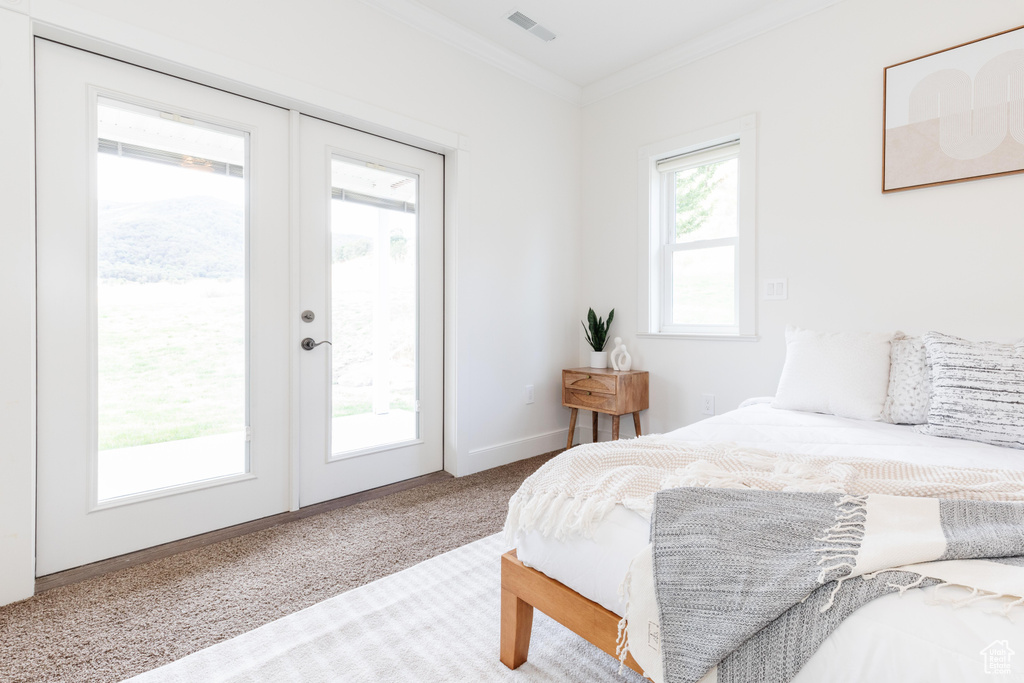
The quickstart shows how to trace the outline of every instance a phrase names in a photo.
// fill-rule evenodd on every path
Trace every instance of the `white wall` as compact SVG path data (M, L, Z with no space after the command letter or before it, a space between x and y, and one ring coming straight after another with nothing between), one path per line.
M413 136L454 139L460 172L445 177L459 181L458 230L448 247L457 287L445 297L456 325L448 329L458 362L453 395L458 434L448 436L447 468L461 475L559 447L567 427L560 403L559 370L576 355L575 290L578 277L574 248L578 241L580 109L355 0L304 0L285 4L190 0L160 6L128 0L35 0L32 14L44 23L121 44L191 68L196 67L270 91L287 91L344 115L368 118L374 131L393 125ZM4 215L0 270L0 318L5 322L0 348L0 441L5 449L0 461L0 604L32 594L33 519L34 237L31 213L31 31L27 17L0 8L0 84L4 93L0 141L5 152L4 173L12 171L13 180L0 186ZM529 383L536 385L536 403L524 405L522 388Z
M638 368L651 371L651 409L645 417L652 431L666 431L700 419L700 394L716 394L718 413L731 409L746 397L773 394L785 355L784 330L786 323L828 330L903 330L914 333L935 329L978 339L1009 339L1024 336L1024 210L1024 174L886 195L881 194L883 67L1024 24L1024 7L1020 2L939 0L848 0L583 109L583 264L602 264L602 268L584 268L579 309L617 310L613 335L624 336ZM640 147L751 113L758 114L757 278L789 278L789 300L758 302L758 342L637 339L637 153Z

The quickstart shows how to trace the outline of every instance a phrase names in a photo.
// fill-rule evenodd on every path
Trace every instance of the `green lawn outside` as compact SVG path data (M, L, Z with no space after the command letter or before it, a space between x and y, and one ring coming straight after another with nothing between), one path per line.
M99 444L101 450L220 434L245 428L245 338L244 289L242 280L193 279L182 283L101 282L99 288ZM373 253L333 265L336 290L342 293L333 303L333 417L372 412L372 291L375 263ZM404 260L393 276L392 329L395 334L392 344L391 409L412 410L415 398L415 374L413 337L415 308L412 260Z
M99 291L99 442L101 450L225 433L245 428L245 337L244 288L241 280L194 279L183 283L100 282Z

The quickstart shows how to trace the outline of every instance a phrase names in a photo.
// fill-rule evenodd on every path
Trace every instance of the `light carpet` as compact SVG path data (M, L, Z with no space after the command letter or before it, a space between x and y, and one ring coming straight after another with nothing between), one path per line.
M548 454L463 477L448 479L336 509L47 591L28 600L0 608L0 682L5 683L113 683L166 664L446 552L498 532L507 516L509 499L525 479L553 454Z
M332 681L476 681L643 682L643 678L628 669L620 676L617 661L541 613L536 611L528 663L512 672L498 660L500 612L500 556L507 548L498 533L342 594L134 678L132 683L273 681L277 683Z

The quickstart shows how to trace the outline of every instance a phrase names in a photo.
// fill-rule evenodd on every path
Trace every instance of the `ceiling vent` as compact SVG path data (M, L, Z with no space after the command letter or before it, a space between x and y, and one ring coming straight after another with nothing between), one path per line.
M506 17L508 20L537 37L547 42L555 39L556 35L551 31L525 15L518 11L515 11Z

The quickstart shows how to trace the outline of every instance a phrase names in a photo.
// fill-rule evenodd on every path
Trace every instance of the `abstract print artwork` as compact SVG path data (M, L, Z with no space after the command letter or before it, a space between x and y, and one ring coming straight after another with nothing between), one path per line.
M885 68L884 147L883 193L1024 171L1024 26Z

